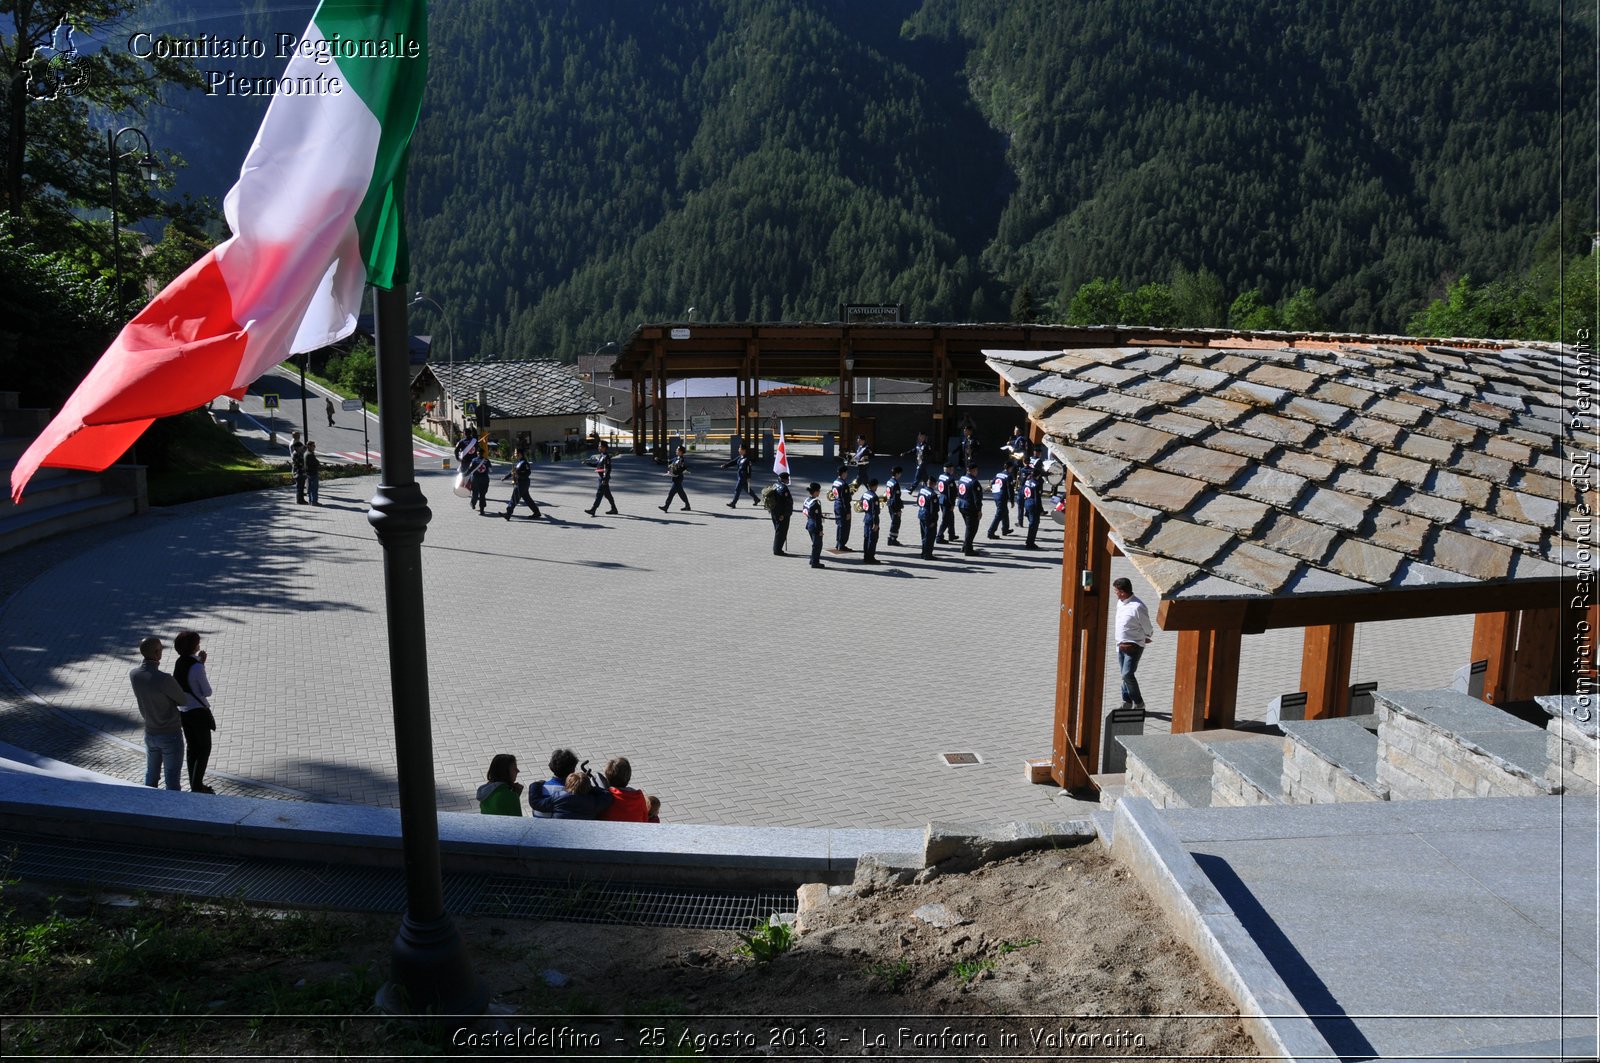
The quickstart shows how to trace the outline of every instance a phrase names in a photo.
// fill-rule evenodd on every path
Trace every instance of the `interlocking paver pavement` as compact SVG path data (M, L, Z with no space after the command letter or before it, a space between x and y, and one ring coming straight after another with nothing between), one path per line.
M694 511L659 513L668 480L658 465L628 455L617 460L614 487L623 516L588 518L594 472L574 461L537 466L532 488L549 520L481 518L450 492L450 474L434 469L419 474L434 511L423 552L432 716L440 807L466 810L494 752L517 753L526 779L539 778L550 749L566 744L596 762L628 754L639 786L661 795L669 820L792 826L909 826L933 820L996 820L1081 815L1083 805L1022 781L1022 759L1049 750L1060 589L1060 530L1046 520L1039 553L1023 552L1019 535L989 543L983 557L922 562L913 547L883 548L877 570L825 553L826 571L808 569L798 519L790 532L791 558L772 557L767 516L756 507L724 508L733 484L720 453L694 458L688 484ZM0 698L0 740L129 779L143 775L141 732L126 679L140 635L196 628L209 652L220 728L212 761L220 789L396 805L381 549L364 515L376 478L327 481L323 508L297 507L286 489L205 501L0 556L0 661L23 689ZM1408 689L1445 684L1469 653L1470 617L1359 627L1354 678ZM1271 696L1298 687L1300 632L1245 637L1239 715L1257 717ZM1160 632L1140 671L1150 709L1161 709L1171 689L1175 636ZM952 770L937 759L945 751L976 751L984 763ZM796 461L797 485L832 470L815 458ZM1108 650L1107 703L1117 698L1113 654ZM495 482L490 513L504 506L508 486ZM1121 558L1114 572L1139 578Z

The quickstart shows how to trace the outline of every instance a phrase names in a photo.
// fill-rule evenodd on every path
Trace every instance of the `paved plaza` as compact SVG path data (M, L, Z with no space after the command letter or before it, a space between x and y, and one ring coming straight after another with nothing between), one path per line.
M598 764L619 753L632 758L636 785L661 796L670 821L749 825L903 827L935 820L993 821L1082 815L1084 804L1023 780L1023 759L1049 751L1060 591L1060 529L1046 519L1040 552L1025 552L1016 533L966 560L946 548L928 563L911 547L883 547L878 569L826 553L823 572L806 567L802 524L794 522L788 558L772 557L770 521L750 502L726 509L733 483L718 454L694 458L687 483L694 511L659 512L668 481L660 466L629 454L617 460L614 486L622 516L588 518L595 474L577 461L537 466L532 485L547 520L499 519L510 486L496 481L487 518L450 492L452 474L435 468L418 473L434 513L422 554L439 807L465 811L493 753L516 753L526 781L540 778L550 749L568 745ZM291 490L251 493L173 508L1 556L0 661L11 680L0 714L0 740L131 780L142 777L140 724L126 678L142 634L198 630L209 653L219 727L211 769L219 790L388 806L397 805L381 550L365 516L376 477L325 482L322 508L295 506ZM1357 631L1353 680L1409 689L1445 685L1468 656L1471 618L1368 624ZM1299 629L1244 638L1239 717L1259 717L1270 697L1299 686ZM1159 632L1141 670L1153 730L1165 730L1176 636ZM795 461L795 484L829 479L830 466L814 456ZM976 752L982 763L952 769L939 759L942 752ZM1107 702L1118 699L1113 660L1108 653ZM914 515L908 508L904 542L914 542ZM1142 582L1121 558L1113 571Z

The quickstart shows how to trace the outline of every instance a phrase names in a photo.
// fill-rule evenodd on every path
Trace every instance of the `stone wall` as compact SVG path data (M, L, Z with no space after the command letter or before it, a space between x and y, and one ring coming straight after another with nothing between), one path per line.
M1537 796L1550 793L1548 785L1511 771L1489 756L1464 746L1454 737L1380 701L1377 706L1380 719L1378 777L1393 799L1442 799L1481 796Z
M1287 804L1307 804L1386 800L1387 793L1375 792L1349 772L1326 760L1301 743L1291 741L1287 745L1283 768L1283 802Z
M1183 808L1189 806L1180 796L1147 767L1143 761L1130 752L1127 758L1125 790L1127 795L1145 797L1157 808Z
M1600 790L1600 742L1570 717L1563 715L1552 716L1547 729L1550 764L1547 779L1553 787L1564 787L1565 793L1594 794Z
M1275 796L1265 793L1235 768L1219 758L1214 762L1212 780L1212 807L1244 807L1279 803Z

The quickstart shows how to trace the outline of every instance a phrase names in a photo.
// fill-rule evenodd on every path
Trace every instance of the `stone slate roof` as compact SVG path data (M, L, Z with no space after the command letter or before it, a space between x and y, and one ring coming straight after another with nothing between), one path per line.
M1010 383L1011 395L1046 432L1051 450L1069 467L1131 561L1165 599L1236 599L1554 578L1579 559L1578 543L1561 536L1561 506L1575 501L1559 455L1577 450L1562 399L1563 383L1577 380L1577 358L1554 345L1447 345L1324 338L1319 342L1233 335L1214 346L1163 344L1047 352L985 351L989 364Z
M598 413L602 409L591 396L589 385L576 376L572 365L554 361L530 360L490 360L429 365L423 373L431 372L458 408L467 402L476 402L481 389L487 391L492 419L506 419Z

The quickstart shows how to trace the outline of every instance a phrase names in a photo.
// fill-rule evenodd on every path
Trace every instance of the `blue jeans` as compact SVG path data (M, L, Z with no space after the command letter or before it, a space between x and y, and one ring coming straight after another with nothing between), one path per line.
M1118 646L1118 662L1121 675L1121 692L1123 701L1142 708L1144 703L1139 685L1135 673L1143 651L1143 647L1131 644Z
M320 505L319 499L320 477L309 477L306 483L306 494L309 502L314 505Z
M184 741L181 732L156 734L146 732L145 739L147 754L147 767L145 781L147 787L156 787L164 769L166 780L166 788L170 790L181 790L180 772L184 757Z

